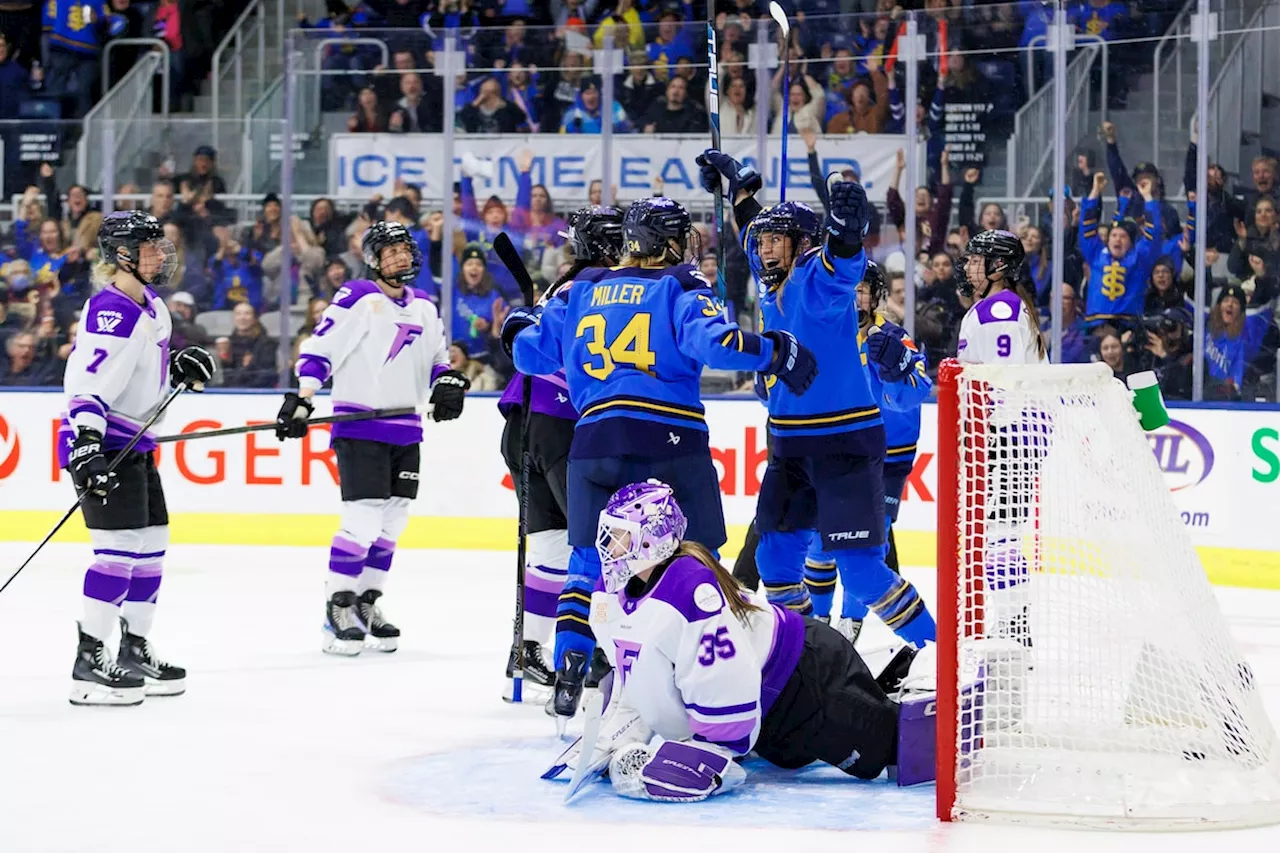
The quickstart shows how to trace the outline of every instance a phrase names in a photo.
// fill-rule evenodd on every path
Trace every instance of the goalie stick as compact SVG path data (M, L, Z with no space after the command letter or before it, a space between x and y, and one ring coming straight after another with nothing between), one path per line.
M108 476L114 471L175 399L188 388L187 383L179 383L161 403L153 414L139 429L127 444L110 462L107 469ZM0 588L0 595L4 592L18 575L30 564L45 546L65 524L81 505L89 494L88 489L80 493L75 502L43 539L27 559L14 571Z
M512 645L513 666L510 703L523 702L523 673L524 593L527 557L528 519L528 484L531 456L529 448L530 402L532 391L532 376L523 375L521 400L522 414L520 434L520 471L518 487L519 500L515 608ZM518 252L507 234L501 231L494 239L493 248L498 257L516 281L527 306L534 306L534 287L533 282Z
M579 755L579 761L569 785L564 801L567 805L582 789L601 775L608 766L611 755L607 755L603 758L593 763L586 760L594 754L601 727L604 699L599 691L587 701L585 709L585 725Z

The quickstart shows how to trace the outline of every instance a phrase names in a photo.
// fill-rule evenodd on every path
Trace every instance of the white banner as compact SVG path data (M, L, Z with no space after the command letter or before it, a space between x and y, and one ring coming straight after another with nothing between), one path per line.
M467 136L455 136L455 180L461 177L460 159L463 152L494 161L495 179L475 178L478 201L496 193L510 203L515 197L517 180L516 153L525 148L533 150L532 182L546 185L552 198L559 204L586 202L590 183L601 175L600 141L598 135L533 135ZM444 147L442 134L334 134L329 142L329 191L332 196L365 200L377 192L390 199L397 180L422 186L425 198L445 198L440 157ZM636 134L613 136L613 178L622 200L651 194L655 177L663 178L665 195L683 201L708 199L699 184L695 158L710 145L706 135L661 136ZM870 199L883 203L894 173L897 152L904 144L905 136L860 134L823 138L818 146L823 174L848 168L858 170ZM787 199L816 203L809 175L807 151L801 138L789 140ZM782 141L771 137L765 178L767 199L776 199ZM755 137L725 138L721 141L726 151L744 163L757 164Z
M1280 411L1177 408L1171 425L1150 435L1150 442L1195 545L1254 552L1244 562L1280 586L1280 528L1275 507L1280 506ZM159 463L171 512L274 515L335 514L340 501L327 433L317 428L304 440L278 443L271 432L163 445ZM517 508L499 446L503 425L494 396L470 396L463 417L453 422L425 425L420 496L411 509L415 517L513 519ZM64 397L56 393L0 391L0 539L5 539L5 512L24 510L65 510L73 496L66 473L56 468L55 439ZM753 400L708 400L706 406L714 457L719 468L727 523L745 525L751 520L767 459L763 408ZM165 434L272 421L279 401L276 394L206 394L179 397L159 432ZM935 530L936 464L936 407L927 405L915 468L904 491L899 529L926 532Z

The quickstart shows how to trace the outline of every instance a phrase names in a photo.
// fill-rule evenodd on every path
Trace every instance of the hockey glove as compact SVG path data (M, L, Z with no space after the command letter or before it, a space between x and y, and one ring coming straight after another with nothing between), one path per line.
M501 343L507 356L513 358L513 349L515 339L522 330L538 322L539 311L533 308L525 307L514 307L509 312L503 324L501 331Z
M865 191L860 184L853 182L841 182L831 186L825 228L830 238L848 246L860 246L867 232L869 221L869 206Z
M616 751L609 765L611 783L619 795L631 798L670 802L696 802L737 787L745 780L745 771L731 760L731 753L721 747L690 741L656 741L652 745L632 744Z
M214 361L212 355L201 347L192 345L170 354L170 376L171 386L176 388L179 383L185 383L187 388L195 392L202 392L207 382L212 378L214 371Z
M867 342L869 359L878 365L880 378L885 382L892 383L901 382L912 370L913 352L893 335L883 332L878 326L871 326Z
M470 388L471 383L462 372L450 370L441 374L433 383L430 402L433 406L432 419L437 422L456 419L461 415L466 391Z
M105 503L108 495L118 484L115 472L108 473L109 466L102 449L102 435L94 429L81 428L78 433L72 447L67 466L77 491L87 492L89 496Z
M776 376L797 396L803 395L813 383L818 371L818 365L811 351L798 342L791 332L772 330L764 332L761 336L774 342L774 353L770 365L763 373Z
M767 405L769 400L769 392L766 375L757 371L753 378L753 390L758 399L763 403Z
M728 179L729 189L728 196L731 202L736 201L739 190L752 194L760 190L763 182L761 176L754 167L743 165L730 156L715 149L708 149L695 160L700 169L700 183L707 192L714 194L721 190L721 176Z
M313 403L295 392L287 392L283 403L277 416L275 433L278 440L283 441L289 438L301 438L306 435L308 427L307 421L314 408Z

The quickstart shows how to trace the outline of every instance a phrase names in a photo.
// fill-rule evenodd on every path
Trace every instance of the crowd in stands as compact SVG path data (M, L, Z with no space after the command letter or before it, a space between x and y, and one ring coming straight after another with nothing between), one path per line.
M914 287L916 336L934 364L953 352L965 304L952 283L966 240L985 228L1010 228L1022 238L1046 330L1055 311L1063 315L1063 361L1105 361L1118 375L1155 368L1170 399L1190 398L1193 316L1206 313L1206 397L1227 400L1274 398L1280 259L1276 159L1265 153L1235 179L1213 166L1197 216L1192 138L1183 183L1189 213L1165 201L1180 189L1146 159L1130 169L1121 153L1120 129L1107 122L1098 131L1105 151L1080 149L1069 164L1062 300L1053 302L1053 221L1014 220L996 203L977 208L984 172L946 147L941 127L947 103L989 100L994 128L1009 118L1029 86L1018 49L1033 49L1049 18L1042 3L980 4L925 0L918 21L930 55L920 66L917 123L926 142L928 183L904 200L902 155L866 244L889 277L888 318L904 323L907 286ZM514 279L492 253L492 240L502 230L512 235L532 276L544 287L571 264L562 233L568 206L533 181L532 152L518 155L515 198L477 194L477 178L491 177L493 164L470 156L464 143L452 201L453 234L445 236L443 212L424 203L420 187L398 181L390 197L373 196L359 209L320 197L286 222L279 197L268 192L250 223L230 208L214 148L200 145L185 172L162 168L148 187L118 186L117 193L150 193L143 206L159 218L179 253L179 268L164 292L175 320L174 340L208 346L216 353L223 387L273 387L285 365L278 356L281 327L288 326L293 352L343 282L366 275L359 240L370 222L387 217L412 229L425 262L416 286L438 301L444 252L453 256L452 361L481 389L501 389L513 371L496 338L503 319L520 297ZM297 23L317 38L375 35L387 41L389 68L367 44L332 44L325 54L322 96L324 110L348 113L351 132L439 133L446 91L453 97L459 133L599 133L604 119L603 80L592 71L591 51L610 44L623 50L626 67L613 79L612 127L618 133L702 133L708 126L703 106L707 81L702 8L674 0L367 0L359 4L331 0ZM799 0L794 17L790 87L784 94L782 68L770 74L768 132L797 134L808 150L815 192L826 197L818 149L840 133L901 133L906 124L905 69L896 56L904 9L890 0ZM85 186L58 186L55 169L45 164L34 177L0 246L0 385L56 385L75 337L77 312L90 292L98 212ZM140 27L170 41L184 98L207 72L206 42L238 9L218 0L109 1L97 23L98 45ZM723 133L756 133L756 74L745 64L749 46L769 17L757 0L733 0L717 5ZM1 15L0 99L58 97L64 115L80 111L48 78L76 79L54 26L42 49L38 29L14 31L10 16ZM1083 1L1071 13L1078 30L1110 39L1144 38L1164 32L1179 3ZM754 322L754 290L737 240L726 240L724 260L731 309L742 323ZM433 71L447 28L458 28L468 68L448 86ZM1140 42L1112 55L1113 78L1125 78L1149 62L1153 43ZM1206 240L1211 288L1206 305L1191 300L1195 240ZM900 253L908 202L915 207L917 257L909 262ZM627 203L597 181L591 186L591 203ZM695 258L713 278L717 255L699 250ZM1119 79L1109 87L1114 106L1123 106L1127 92ZM699 224L702 248L716 243L714 229ZM283 268L283 241L289 240L291 265ZM292 309L280 320L281 296ZM791 103L784 127L782 98Z

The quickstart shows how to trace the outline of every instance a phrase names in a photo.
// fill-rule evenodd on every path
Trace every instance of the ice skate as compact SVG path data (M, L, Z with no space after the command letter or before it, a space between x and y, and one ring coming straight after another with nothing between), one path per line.
M566 651L564 665L555 673L554 693L546 706L547 713L555 717L558 733L563 734L568 721L576 714L581 698L588 661L588 655L577 651Z
M863 626L862 620L857 620L847 617L843 617L835 621L833 627L847 639L850 643L855 645Z
M548 703L554 687L555 675L543 656L541 644L533 640L524 640L523 644L522 659L522 694L520 701L524 703ZM516 654L514 648L509 655L506 670L506 683L503 693L503 701L514 702L514 685L513 678Z
M150 642L144 637L130 633L127 620L121 618L122 637L117 662L119 666L127 671L141 675L144 679L146 696L176 696L184 693L186 672L184 668L172 665L159 659L156 655Z
M383 595L381 591L370 589L359 596L357 608L358 618L365 632L365 641L369 648L384 652L393 652L397 650L400 631L397 627L384 619L376 600Z
M353 591L335 592L326 604L326 620L323 628L322 649L325 653L347 656L354 656L359 654L363 648L365 636L357 611L360 601Z
M80 706L103 705L133 706L141 704L145 696L143 675L128 671L116 664L109 655L103 642L87 634L80 627L77 654L72 673L73 687L69 697L71 704Z
M597 646L593 652L590 665L584 681L584 689L598 689L605 676L612 671L612 667L603 649Z

